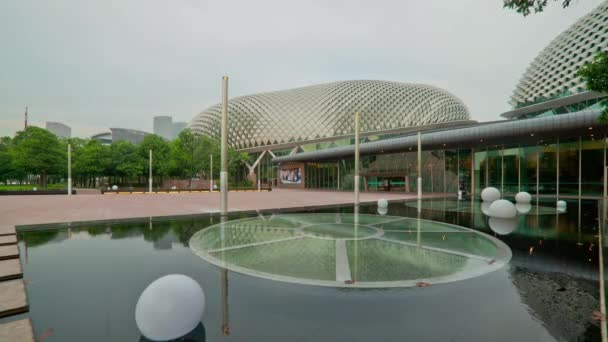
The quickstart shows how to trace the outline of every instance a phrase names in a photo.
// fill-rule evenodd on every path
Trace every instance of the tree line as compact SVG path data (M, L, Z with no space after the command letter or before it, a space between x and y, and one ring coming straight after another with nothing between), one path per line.
M177 179L210 178L210 155L214 158L212 177L217 180L220 169L220 144L218 140L194 133L187 129L181 132L175 140L169 142L157 135L146 135L142 143L137 145L127 141L117 141L107 146L94 139L83 139L79 138L63 139L56 137L53 133L38 127L31 126L17 133L14 138L8 137L0 137L0 183L9 184L35 183L45 189L48 184L65 182L67 178L67 147L71 143L72 155L72 176L74 187L98 187L111 185L128 186L139 186L147 184L149 169L149 150L153 151L152 166L155 186L160 186L165 178ZM237 174L250 159L248 154L229 149L228 174Z

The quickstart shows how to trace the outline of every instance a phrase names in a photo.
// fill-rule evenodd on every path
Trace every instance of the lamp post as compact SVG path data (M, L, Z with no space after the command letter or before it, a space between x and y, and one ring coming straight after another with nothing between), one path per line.
M419 201L422 199L422 179L421 174L422 176L421 170L422 172L421 161L421 133L422 132L418 131L417 136L417 143L418 147L417 152L417 171L418 175L417 180L417 197Z
M71 196L72 194L72 189L71 162L71 144L68 144L68 148L67 152L68 156L68 167L67 192L68 196Z
M209 182L209 192L212 192L213 190L213 156L211 152L210 157L210 165Z
M153 182L152 169L152 157L153 159L152 153L152 149L150 149L149 152L149 193L152 193Z
M222 92L222 106L221 129L221 157L220 186L221 195L220 210L221 214L224 215L228 212L228 192L227 161L227 136L228 114L228 77L223 75Z

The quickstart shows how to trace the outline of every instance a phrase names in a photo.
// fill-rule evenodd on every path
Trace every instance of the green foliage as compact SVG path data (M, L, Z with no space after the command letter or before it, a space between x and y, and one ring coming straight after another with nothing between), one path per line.
M62 150L62 146L55 135L44 129L32 126L22 131L18 132L12 142L11 153L12 163L14 167L27 173L40 175L41 184L42 188L46 186L47 175L52 174L62 174L66 167L66 153Z
M578 69L577 73L586 83L587 89L603 93L608 93L608 52L601 51L597 53L592 61L586 63ZM601 103L604 109L599 120L602 122L608 122L608 100L602 100Z
M153 174L159 182L164 177L190 178L198 177L219 179L220 163L220 141L185 130L174 141L168 142L156 135L147 135L139 146L126 141L119 141L106 146L93 139L81 139L77 138L61 140L51 133L38 127L31 127L26 130L18 133L14 140L8 137L0 138L0 182L5 182L25 179L29 175L39 175L44 183L49 175L54 182L63 182L67 175L67 146L71 143L72 157L72 176L74 183L83 186L95 186L99 184L140 184L149 174L149 151L153 150ZM228 173L237 173L250 158L248 154L229 149ZM210 159L213 155L213 170L210 176Z
M548 4L550 0L505 0L503 6L506 8L513 9L525 16L529 15L532 11L536 13L542 12ZM552 0L555 1L562 1L562 7L565 8L570 5L572 0Z

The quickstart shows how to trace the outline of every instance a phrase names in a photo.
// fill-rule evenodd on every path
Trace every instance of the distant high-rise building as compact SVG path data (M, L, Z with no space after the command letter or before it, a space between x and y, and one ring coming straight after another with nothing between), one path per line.
M46 125L46 129L57 136L57 137L66 138L71 138L71 128L68 126L62 123L56 122L48 122L47 120Z
M108 145L118 141L126 141L130 142L134 144L139 144L143 141L145 136L150 134L150 133L138 130L121 128L110 128L110 132L103 132L92 136L91 138L99 141L103 144Z
M174 130L171 116L154 116L153 130L154 134L158 135L162 137L167 140L171 140L173 138Z
M187 122L174 122L173 125L173 139L177 138L177 137L181 131L185 129L187 125Z

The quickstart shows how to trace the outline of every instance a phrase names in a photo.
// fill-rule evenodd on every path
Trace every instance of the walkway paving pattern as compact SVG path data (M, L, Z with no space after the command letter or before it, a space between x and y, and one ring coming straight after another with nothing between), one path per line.
M15 226L22 225L130 218L195 214L217 212L219 208L219 193L209 193L156 194L86 195L65 196L59 195L0 196L0 318L29 311L21 265L19 261ZM229 192L229 211L235 211L292 208L353 203L353 194L349 192L315 191L276 189L270 192ZM0 325L0 341L23 342L33 342L35 339L30 319L24 319ZM380 193L361 193L360 202L374 202L381 198L389 200L415 199L415 194L378 192ZM340 270L342 278L348 276L346 270Z

